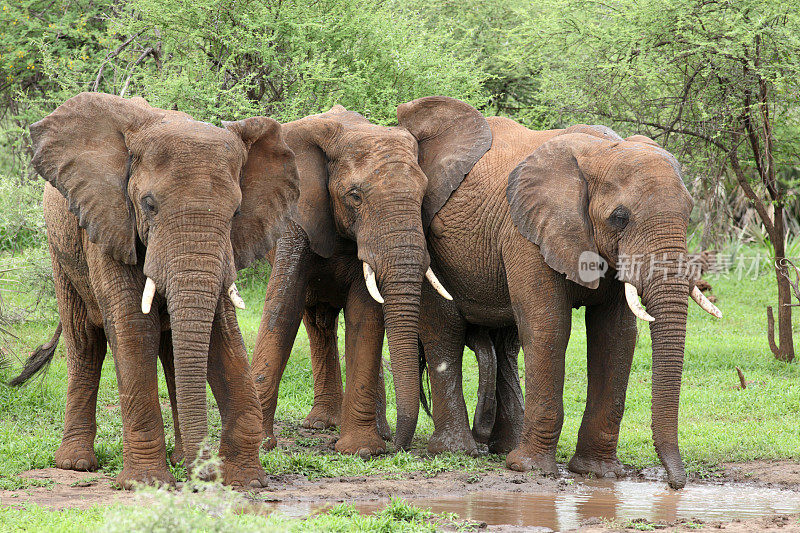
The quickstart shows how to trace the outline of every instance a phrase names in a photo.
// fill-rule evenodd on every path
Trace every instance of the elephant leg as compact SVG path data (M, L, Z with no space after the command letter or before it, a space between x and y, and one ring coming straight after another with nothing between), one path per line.
M96 434L96 405L102 366L106 351L106 339L102 329L92 326L89 322L85 305L55 260L53 267L59 313L63 327L63 336L67 351L68 373L68 384L62 442L55 453L56 468L86 471L96 470L99 466L93 447Z
M298 226L290 223L290 228L279 240L277 245L260 324L253 353L252 370L261 407L263 428L265 436L263 446L267 451L274 448L278 445L274 433L274 418L277 405L280 382L291 352L305 308L305 301L312 253L306 236Z
M306 308L303 320L309 339L314 387L314 401L311 411L302 423L303 427L309 428L322 429L339 425L343 398L343 392L338 349L338 316L341 309L322 303L315 306Z
M184 455L178 416L175 383L174 359L173 354L171 332L167 331L161 333L159 356L161 361L169 396L175 437L173 451L169 458L172 465L175 466L184 460Z
M336 450L342 453L357 454L363 457L383 453L387 450L384 441L378 433L376 422L377 386L382 354L384 331L383 313L381 308L369 295L364 283L353 283L350 287L345 307L345 342L346 382L341 430L341 435L336 444Z
M159 312L153 311L146 315L141 312L141 297L145 279L140 272L96 254L88 254L90 271L103 273L92 278L93 289L98 298L105 325L105 332L111 346L115 364L123 427L123 470L117 475L117 483L128 490L138 483L159 484L174 484L174 478L167 468L167 463L163 423L157 388L157 362L161 332Z
M463 452L469 455L476 456L478 452L477 445L470 429L468 416L463 394L462 375L462 363L466 325L453 304L443 299L431 289L424 286L422 292L422 316L419 322L419 335L423 345L430 382L432 412L434 423L434 431L428 442L428 452L434 454L448 451L455 452Z
M518 370L518 357L520 346L516 327L507 327L492 331L491 336L497 355L497 372L496 399L497 411L494 424L488 440L489 450L494 453L503 454L509 453L518 445L522 429L524 414L523 399Z
M263 435L260 405L247 359L247 352L239 329L233 304L226 298L222 298L217 309L211 335L209 359L207 369L207 378L219 408L222 424L219 453L223 460L222 471L224 484L257 488L266 486L267 478L259 459L259 450Z
M497 354L488 329L484 327L469 326L466 333L466 344L475 354L479 371L479 382L477 394L477 402L473 419L472 433L477 442L487 444L495 422L497 408L496 397L497 367Z
M539 254L532 250L526 254L526 245L521 247L505 262L510 296L517 326L524 350L526 383L524 423L521 440L518 446L507 456L506 463L509 469L525 472L536 468L547 474L557 474L556 448L563 422L563 391L565 356L571 325L571 302L567 299L566 281L547 267Z
M624 470L616 455L620 426L624 410L627 386L635 347L636 333L636 319L627 307L621 288L622 284L614 284L617 292L609 303L586 308L588 387L586 405L582 422L578 435L576 451L569 464L570 471L582 474L593 474L599 477L624 476Z
M386 415L386 409L387 405L384 372L382 362L382 353L379 365L377 386L376 409L376 422L379 435L386 441L391 441L392 437L392 433Z

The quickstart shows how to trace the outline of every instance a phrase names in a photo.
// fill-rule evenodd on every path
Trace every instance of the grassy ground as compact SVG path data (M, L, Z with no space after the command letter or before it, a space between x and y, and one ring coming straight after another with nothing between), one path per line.
M688 469L712 477L718 462L758 459L800 459L800 365L775 362L765 339L765 305L775 302L774 275L766 274L754 280L711 279L724 319L716 320L690 304L680 418L680 442ZM25 470L53 466L53 454L60 441L66 385L66 370L62 343L46 377L19 390L0 384L0 489L16 489L30 483L16 476ZM262 461L270 474L298 473L313 477L421 472L432 474L448 470L476 470L502 468L504 457L492 456L476 459L455 455L427 458L418 453L391 454L371 460L320 452L311 442L262 454ZM650 340L647 326L641 324L619 445L619 457L624 463L637 467L657 465L650 428L650 391L651 375ZM573 317L573 331L567 355L565 391L565 422L558 450L558 461L567 462L574 449L586 392L584 311L576 310ZM284 431L289 433L310 409L313 396L307 337L300 331L282 383L277 418L286 422ZM122 435L113 363L109 356L105 364L98 402L98 435L95 447L103 471L113 475L121 469ZM102 524L108 511L100 509L54 513L38 508L21 510L0 509L0 524L16 523L29 530L54 519L67 530ZM39 311L11 327L18 338L12 343L17 353L23 355L49 338L57 322L52 302L45 302ZM247 347L252 349L258 326L265 284L261 276L249 276L240 284L248 307L238 315ZM464 358L465 389L470 413L474 408L478 373L473 355L467 351ZM346 509L322 519L368 529L379 526L378 522L357 522ZM422 448L433 429L431 421L422 414L415 443ZM6 309L31 304L33 295L5 294ZM160 387L169 448L172 440L166 389L162 379ZM0 369L0 381L5 383L20 369L17 360L10 368ZM214 408L210 412L212 437L219 437L219 415ZM742 369L749 383L747 390L739 390L736 365ZM393 388L387 380L390 424L394 422ZM374 519L399 526L411 524L382 515ZM432 522L420 518L416 525L427 528ZM271 523L278 528L290 527L290 523Z

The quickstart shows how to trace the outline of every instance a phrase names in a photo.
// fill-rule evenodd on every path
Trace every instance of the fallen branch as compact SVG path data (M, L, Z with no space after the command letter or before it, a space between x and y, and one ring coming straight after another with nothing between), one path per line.
M737 366L736 367L735 366L736 370L737 371L740 383L740 388L745 390L747 386L746 383L745 377L742 370Z

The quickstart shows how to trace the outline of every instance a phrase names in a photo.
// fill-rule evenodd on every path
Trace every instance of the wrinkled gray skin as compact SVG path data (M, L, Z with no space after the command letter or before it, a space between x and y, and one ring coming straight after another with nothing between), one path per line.
M489 117L493 144L433 218L427 238L432 267L455 301L423 300L420 332L431 375L435 431L430 442L439 449L469 450L473 445L461 388L460 363L467 324L496 328L517 325L525 356L526 392L523 427L519 444L507 457L507 466L520 472L536 468L556 474L555 452L563 420L564 361L573 307L586 306L588 377L587 403L575 454L568 467L577 472L604 476L624 473L616 451L636 333L636 321L625 300L622 280L634 285L655 322L650 325L653 348L653 433L656 450L667 471L669 484L676 489L685 485L686 477L678 446L677 419L690 282L679 266L686 251L686 229L692 204L674 157L643 136L624 140L607 128L578 125L566 130L532 131L506 118ZM611 267L602 279L580 279L578 258L586 250L600 255ZM637 272L621 271L622 281L615 278L621 257L640 257L645 266ZM663 266L650 277L650 260ZM437 410L437 397L448 407ZM453 416L438 420L437 412Z
M293 153L283 141L278 122L258 116L218 128L181 113L152 108L142 99L129 100L101 93L81 93L32 126L33 166L46 181L44 207L60 317L67 349L69 376L63 440L54 457L59 468L91 470L99 466L92 447L96 431L95 411L100 372L108 341L114 354L123 424L123 468L116 481L127 489L138 483L175 483L166 463L164 433L157 387L156 360L161 357L170 391L176 434L176 452L185 454L190 469L208 435L206 380L210 384L219 406L223 424L220 448L224 483L262 487L267 479L257 457L262 438L260 409L229 290L239 269L271 247L298 195L298 180ZM148 313L143 296L146 279L153 280L156 292ZM44 349L51 358L56 338Z

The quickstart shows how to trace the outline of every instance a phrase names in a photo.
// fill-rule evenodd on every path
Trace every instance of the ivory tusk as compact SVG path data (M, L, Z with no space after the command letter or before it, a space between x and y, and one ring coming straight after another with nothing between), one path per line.
M245 303L239 293L235 283L233 283L228 290L228 295L231 301L236 308L241 309L246 309Z
M626 282L625 284L625 295L628 306L636 317L649 322L653 322L654 318L646 312L646 311L639 301L638 292L635 286Z
M380 293L376 283L376 277L375 273L369 265L365 262L363 262L363 271L365 280L367 287L369 293L376 302L383 304L384 300Z
M706 297L704 295L700 289L695 285L691 292L691 298L705 311L717 318L722 318L723 316L722 312Z
M147 277L145 286L142 294L141 309L144 314L149 314L154 296L156 291L156 287L154 282L151 278Z
M429 267L425 275L426 278L441 296L447 300L453 300L452 296L448 292L437 278L431 268Z

